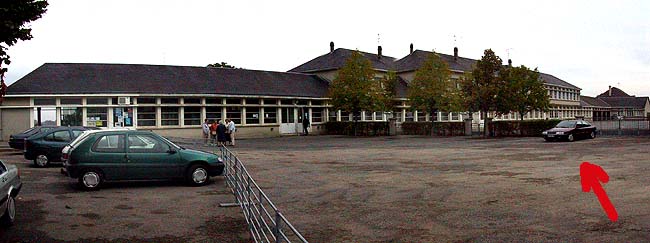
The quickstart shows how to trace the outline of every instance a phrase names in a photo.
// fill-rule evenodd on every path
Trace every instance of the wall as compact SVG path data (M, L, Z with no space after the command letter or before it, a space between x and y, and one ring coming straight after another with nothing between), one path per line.
M1 137L3 141L8 141L10 136L10 135L19 133L30 128L30 117L32 113L32 108L23 108L19 109L0 109L1 114L0 121L1 126L0 131Z
M273 137L281 136L279 132L279 125L273 125L269 126L260 126L250 127L252 126L243 127L241 126L237 127L237 131L236 138L250 138ZM163 136L172 137L189 138L202 139L202 133L201 128L154 128L144 129L137 129L140 130L152 131ZM324 133L324 125L313 125L310 131L310 134L320 134Z

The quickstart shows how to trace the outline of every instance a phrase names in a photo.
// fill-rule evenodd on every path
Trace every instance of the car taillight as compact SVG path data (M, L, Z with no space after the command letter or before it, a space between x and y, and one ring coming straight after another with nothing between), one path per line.
M63 153L62 156L62 158L64 161L68 159L69 155L67 153Z
M24 146L24 152L27 152L28 144L29 144L27 139L24 139L23 148Z

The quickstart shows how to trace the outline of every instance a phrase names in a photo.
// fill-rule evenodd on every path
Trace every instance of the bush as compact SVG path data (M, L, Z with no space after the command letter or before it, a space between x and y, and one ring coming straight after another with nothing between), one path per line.
M388 135L389 129L389 122L375 122L357 121L357 136L384 136ZM343 135L354 136L354 122L345 121L347 122L330 121L330 122L325 123L325 129L327 134L334 135Z
M408 122L404 122L401 124L402 128L402 133L405 135L431 135L431 129L433 123L435 135L440 136L465 136L465 126L464 122Z
M512 136L517 136L521 137L530 136L542 136L542 132L551 128L558 124L561 120L552 119L554 120L539 120L517 121L492 121L489 126L489 129L492 135L497 137Z

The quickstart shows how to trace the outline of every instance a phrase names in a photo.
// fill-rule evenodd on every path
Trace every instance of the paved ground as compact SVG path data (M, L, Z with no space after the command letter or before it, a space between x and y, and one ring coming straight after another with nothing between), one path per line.
M59 173L60 165L47 168L33 168L29 162L23 159L21 153L3 151L0 155L0 159L18 165L24 185L17 201L17 218L14 226L6 229L0 227L0 242L181 242L247 242L249 238L244 218L238 208L218 208L219 202L231 202L235 199L226 187L222 177L215 177L212 184L204 187L187 187L181 182L158 182L114 183L96 192L85 192L77 190L73 181Z
M234 150L249 168L252 175L291 222L312 242L650 242L650 155L647 154L650 138L602 138L573 142L547 143L539 138L517 138L497 139L406 137L355 138L331 136L313 136L239 140ZM33 168L18 154L2 153L0 158L19 165L25 186L18 201L18 218L15 227L0 230L0 242L59 242L63 241L140 242L245 242L248 238L244 220L239 208L218 208L217 203L232 201L233 197L225 187L222 178L215 178L213 184L201 188L185 187L182 183L170 182L128 183L114 184L97 192L80 192L74 189L74 183L58 173L59 167L41 169ZM589 161L600 165L609 173L611 181L604 186L621 217L617 223L609 222L594 194L581 192L579 177L579 163Z
M249 168L254 177L286 215L311 242L650 242L650 156L647 152L650 145L650 138L602 138L572 142L546 143L540 138L477 139L455 137L451 138L403 137L357 138L323 137L293 137L241 140L234 150ZM609 221L594 194L581 192L579 166L582 161L589 161L602 166L610 175L610 182L604 186L620 216L620 221L613 223Z

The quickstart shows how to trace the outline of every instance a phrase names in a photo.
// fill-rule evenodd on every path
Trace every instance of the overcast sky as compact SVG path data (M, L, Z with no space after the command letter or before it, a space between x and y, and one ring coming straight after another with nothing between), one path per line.
M400 58L408 54L411 42L418 49L453 54L453 47L458 46L460 56L477 59L481 57L484 49L491 48L505 61L508 57L508 49L514 65L525 65L556 76L581 88L583 95L596 95L606 90L609 85L618 86L628 93L639 96L650 96L650 3L646 1L509 1L348 1L216 1L115 0L107 1L83 0L49 0L50 5L45 16L31 24L34 39L20 42L8 50L12 60L6 79L9 85L45 62L159 64L193 66L201 66L222 61L243 68L263 70L286 71L329 51L329 42L333 40L338 47L377 53L378 37L384 55Z

